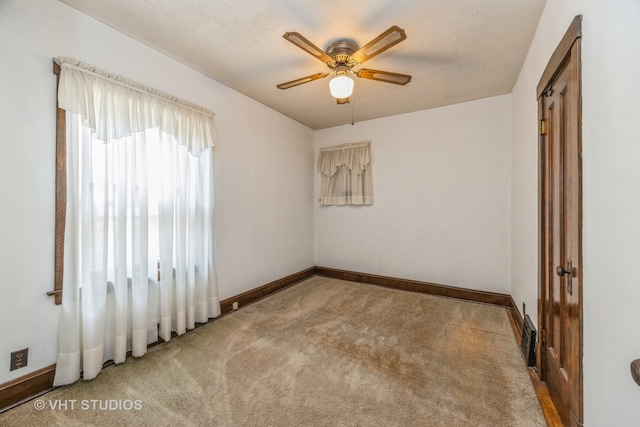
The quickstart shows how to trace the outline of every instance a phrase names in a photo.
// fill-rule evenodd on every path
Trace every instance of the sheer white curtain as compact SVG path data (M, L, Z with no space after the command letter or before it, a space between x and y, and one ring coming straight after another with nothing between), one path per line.
M129 349L135 357L144 355L148 344L159 339L170 340L172 331L180 334L220 314L215 267L213 232L213 174L212 167L213 125L211 112L69 58L55 58L61 67L58 95L59 107L66 110L67 130L67 197L62 308L55 385L67 384L77 380L82 372L85 379L95 378L105 361L123 362Z
M321 196L320 201L321 205L373 205L373 198L370 142L359 142L361 143L345 144L320 149L318 168L321 173Z

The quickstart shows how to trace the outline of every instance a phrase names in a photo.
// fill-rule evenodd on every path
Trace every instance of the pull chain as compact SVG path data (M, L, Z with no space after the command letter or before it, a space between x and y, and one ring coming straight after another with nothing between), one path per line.
M351 105L351 123L350 123L353 127L354 123L354 117L353 100L353 95L352 93L352 98L350 103Z

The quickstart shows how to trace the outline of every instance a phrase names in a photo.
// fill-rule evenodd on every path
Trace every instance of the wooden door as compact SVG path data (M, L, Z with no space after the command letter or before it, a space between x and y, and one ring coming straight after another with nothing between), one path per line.
M538 367L541 379L546 382L564 426L581 426L583 417L582 398L582 261L581 238L582 221L581 202L581 105L580 32L576 32L576 20L567 35L554 55L539 85L540 155L540 292L539 313L540 338Z

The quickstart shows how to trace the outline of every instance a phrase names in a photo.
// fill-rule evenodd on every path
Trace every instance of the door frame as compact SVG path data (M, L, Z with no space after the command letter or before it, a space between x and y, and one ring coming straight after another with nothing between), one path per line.
M539 339L537 344L536 359L537 370L541 380L545 381L547 365L546 354L548 323L548 308L545 303L550 285L548 251L549 241L546 233L549 217L547 199L549 195L547 168L548 169L545 131L544 112L545 105L542 99L548 86L555 78L558 72L576 44L576 62L579 97L580 101L577 107L577 130L579 157L578 165L579 183L579 206L578 210L580 266L583 270L582 257L582 164L581 157L582 135L582 78L581 55L582 15L578 15L574 19L552 55L541 77L536 90L536 98L538 102L539 135L538 170L538 206L539 210L538 223L538 253L539 257L538 272L538 317ZM583 419L583 307L582 290L582 271L579 271L576 278L580 281L578 287L580 294L578 311L579 321L579 374L578 383L574 388L578 399L579 411L577 420L572 419L572 424L582 425Z

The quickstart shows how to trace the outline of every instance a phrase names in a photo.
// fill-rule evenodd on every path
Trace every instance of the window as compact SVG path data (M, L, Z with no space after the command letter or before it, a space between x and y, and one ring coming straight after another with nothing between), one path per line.
M362 143L347 144L323 148L320 151L318 167L322 176L320 205L372 205L373 201L370 141Z
M144 356L148 344L161 338L168 342L173 332L180 334L220 314L215 267L213 236L213 114L208 110L69 58L56 58L53 69L58 78L58 97L56 157L56 235L55 288L50 293L62 307L60 342L55 385L67 384L76 380L82 371L85 379L93 378L100 372L104 361L123 362L129 350L135 356Z

